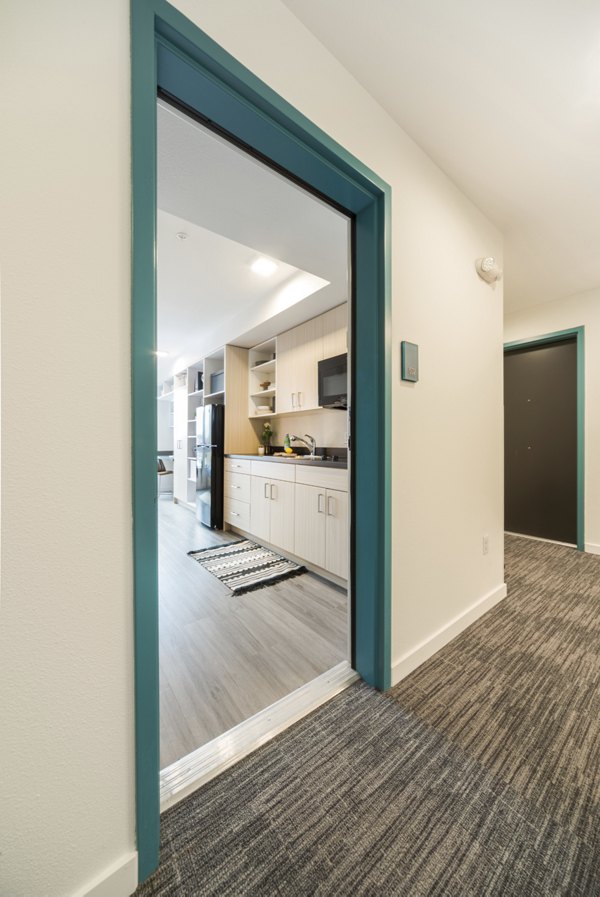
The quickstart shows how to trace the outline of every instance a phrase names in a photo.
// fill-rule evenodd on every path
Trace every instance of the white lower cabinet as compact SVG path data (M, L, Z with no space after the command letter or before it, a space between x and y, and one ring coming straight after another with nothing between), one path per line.
M252 476L251 481L250 516L250 532L258 538L262 539L283 550L294 553L294 500L295 484L289 481Z
M250 504L251 482L252 478L250 474L251 469L249 461L225 458L224 483L224 522L249 532L250 526Z
M253 476L251 478L250 521L250 532L258 538L266 541L270 541L270 515L269 480L262 477Z
M325 569L343 579L348 579L349 545L349 516L348 493L334 490L326 490L326 537Z
M343 579L348 579L348 493L340 491L296 483L295 523L295 554Z
M268 460L241 460L227 458L225 464L225 487L224 518L226 522L273 546L344 580L348 579L349 545L349 524L348 475L346 470L315 467L308 465L288 465Z
M295 554L303 559L325 569L326 549L325 545L326 535L326 519L325 515L326 499L326 490L315 486L296 484L295 521Z

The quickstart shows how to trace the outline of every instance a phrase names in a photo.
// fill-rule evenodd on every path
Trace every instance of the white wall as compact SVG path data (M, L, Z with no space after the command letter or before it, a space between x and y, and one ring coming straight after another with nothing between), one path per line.
M0 167L0 251L2 304L3 556L0 619L0 766L2 770L0 800L0 894L15 897L66 897L114 862L129 860L134 844L132 589L130 467L130 340L129 9L125 0L82 4L74 0L15 2L1 4L2 160Z
M505 341L524 339L584 325L585 329L585 529L585 547L587 551L600 554L600 328L600 288L559 300L533 306L505 316Z
M3 328L4 550L0 669L2 794L0 893L18 897L73 895L110 867L129 863L134 845L132 571L131 555L129 316L130 279L129 156L129 8L127 0L6 2L2 6L2 83L12 85L2 93L3 159L0 169ZM499 597L502 582L501 289L494 292L475 277L472 260L483 254L503 255L500 235L277 0L249 4L243 0L181 0L176 4L251 69L393 186L393 656L399 676L468 620L468 610L487 596ZM412 388L399 382L399 341L405 338L421 344L421 382ZM490 555L481 556L481 533L490 533ZM109 893L117 897L128 889L122 877Z

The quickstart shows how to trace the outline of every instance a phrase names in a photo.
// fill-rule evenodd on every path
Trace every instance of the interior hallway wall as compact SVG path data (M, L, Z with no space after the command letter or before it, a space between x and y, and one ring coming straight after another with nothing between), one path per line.
M585 326L585 491L584 495L585 509L585 550L600 555L600 327L600 290L596 289L551 302L540 304L506 315L504 334L506 342L528 338L580 326Z
M0 4L2 159L0 167L0 283L2 303L2 602L0 608L0 852L0 894L10 897L71 897L116 863L125 882L135 881L132 578L130 404L130 297L129 8L125 0L80 3L75 0L8 2Z
M4 482L2 597L0 625L0 765L4 772L0 796L1 892L16 897L69 897L86 892L95 880L108 878L111 897L128 894L135 874L129 330L130 270L129 6L127 0L4 1L0 15L2 84L3 163L0 167ZM491 289L474 274L473 259L487 253L502 258L502 237L486 219L278 0L250 4L243 0L178 0L177 6L250 69L392 185L393 571L393 657L397 679L502 595L502 288ZM421 380L414 387L399 381L399 342L403 338L420 344ZM482 555L482 533L489 533L490 553Z

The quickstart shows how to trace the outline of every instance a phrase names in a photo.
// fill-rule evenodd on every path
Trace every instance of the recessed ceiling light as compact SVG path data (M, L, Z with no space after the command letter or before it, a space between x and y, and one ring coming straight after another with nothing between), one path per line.
M251 266L251 270L255 273L261 276L270 276L277 270L278 266L274 261L265 257L260 257L254 261Z
M177 232L176 234L176 238L181 241L187 240L188 236L189 235L185 232Z
M158 357L168 357L170 353L166 351L158 350L156 350L154 354Z

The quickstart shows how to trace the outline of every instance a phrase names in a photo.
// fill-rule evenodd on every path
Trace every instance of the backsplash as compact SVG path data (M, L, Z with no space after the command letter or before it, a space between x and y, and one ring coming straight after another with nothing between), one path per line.
M314 437L319 446L333 447L347 445L348 416L346 411L325 409L317 412L302 414L294 414L270 419L273 432L272 445L282 445L286 433L293 434L304 437L307 433Z

